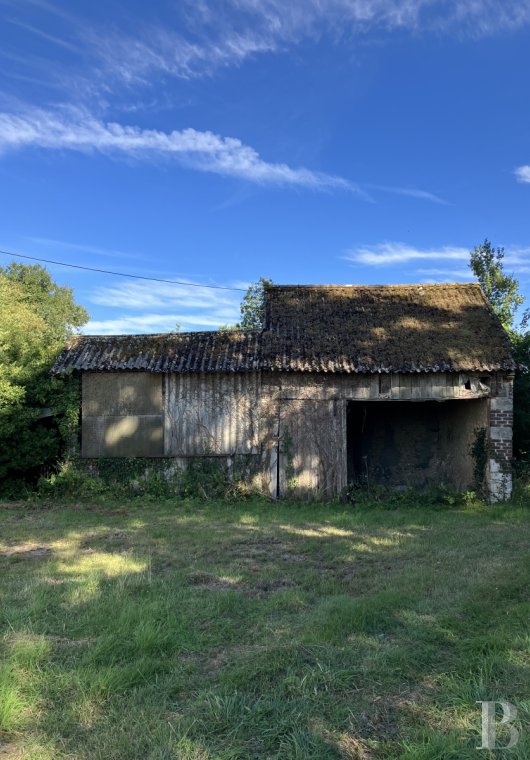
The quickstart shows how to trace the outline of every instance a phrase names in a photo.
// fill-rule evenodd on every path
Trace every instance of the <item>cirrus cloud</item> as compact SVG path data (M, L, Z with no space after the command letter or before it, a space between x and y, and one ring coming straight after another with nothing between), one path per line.
M438 248L423 249L398 242L385 242L371 246L360 246L347 252L344 258L353 263L371 266L385 266L398 265L415 261L438 261L442 260L459 261L469 260L469 249L464 247L450 246L442 246Z
M445 282L448 278L466 279L473 279L472 271L460 267L459 263L469 265L471 247L461 246L442 246L431 248L422 248L400 242L387 241L379 244L358 246L348 251L342 258L357 266L380 267L400 267L405 268L409 263L416 275L429 275L437 278L442 277ZM516 274L528 274L530 270L530 247L511 245L505 248L504 265ZM427 264L429 268L421 268L422 263ZM436 281L430 279L426 281Z
M259 55L283 52L307 39L317 40L327 35L337 42L380 32L408 31L412 33L440 33L472 38L483 37L524 26L530 22L530 0L503 0L502 4L487 0L447 0L442 3L432 0L292 0L228 0L222 4L209 1L184 0L178 7L179 32L166 23L143 24L141 30L126 35L93 30L84 35L97 62L105 76L130 84L149 82L152 75L158 74L187 79L211 75L215 70L238 65Z
M235 324L239 318L240 294L226 290L216 290L204 287L199 283L190 280L187 284L178 285L166 283L117 281L110 285L96 288L89 297L90 303L103 308L104 318L92 318L82 331L89 334L165 332L174 330L177 323L183 330L206 329L215 329L224 324ZM241 287L245 283L236 283L232 287Z
M317 190L343 189L365 195L356 185L341 177L300 167L292 167L284 163L269 162L261 158L257 151L236 138L222 136L210 131L200 131L190 128L168 132L102 121L81 108L67 108L58 110L32 109L23 113L0 113L0 153L30 147L52 150L87 152L98 152L111 155L124 155L141 160L158 156L174 158L183 165L201 171L239 178L261 185L286 185Z

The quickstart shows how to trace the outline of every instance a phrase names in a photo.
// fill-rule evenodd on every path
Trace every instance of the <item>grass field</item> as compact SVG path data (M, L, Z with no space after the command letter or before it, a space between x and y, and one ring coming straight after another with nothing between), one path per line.
M0 733L0 758L115 760L227 760L244 759L313 760L391 758L403 760L530 758L529 559L530 511L513 507L470 507L454 510L357 508L340 505L250 504L194 504L47 508L10 505L0 506ZM503 754L474 749L480 742L480 707L475 700L506 699L518 707L521 738L517 747ZM497 732L501 745L508 735Z

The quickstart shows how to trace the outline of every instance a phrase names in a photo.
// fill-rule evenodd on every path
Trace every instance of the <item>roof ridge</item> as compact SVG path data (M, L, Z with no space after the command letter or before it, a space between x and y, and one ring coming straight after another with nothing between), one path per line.
M161 333L125 333L97 334L75 333L70 336L69 340L73 338L108 339L125 338L129 339L140 338L150 339L154 338L183 337L189 336L234 334L257 334L261 331L253 330L232 329L234 330L222 330L173 332Z
M307 285L285 284L275 284L266 286L266 290L283 289L344 288L366 289L397 288L429 288L440 289L450 287L464 288L475 287L480 287L480 283L473 281L467 282L424 283L404 283L382 284L311 284Z

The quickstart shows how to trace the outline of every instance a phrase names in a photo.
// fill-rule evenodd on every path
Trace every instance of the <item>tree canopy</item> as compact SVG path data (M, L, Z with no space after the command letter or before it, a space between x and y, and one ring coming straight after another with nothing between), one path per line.
M249 286L244 296L240 305L241 320L234 325L223 325L218 328L222 331L232 330L257 331L263 329L265 315L264 313L265 289L269 286L273 284L271 279L265 277L261 277L258 281Z
M516 312L525 300L519 290L519 283L515 277L506 273L504 269L504 248L500 247L494 248L486 238L483 243L472 250L470 254L470 267L477 278L494 311L507 331L513 330Z
M64 423L69 414L77 416L77 399L74 408L75 382L71 378L63 380L49 376L49 371L66 338L88 320L88 314L84 308L75 303L72 289L57 285L43 266L14 263L4 268L0 267L0 402L0 477L21 477L37 469L58 455L65 430ZM54 424L38 423L47 414L53 414Z
M243 299L240 307L241 317L240 326L242 330L259 330L263 328L265 314L264 313L265 289L273 283L271 279L264 277L260 277L259 281L249 287Z
M485 294L508 334L512 343L515 358L518 365L514 383L514 452L517 458L524 461L530 454L530 334L526 329L528 318L528 309L524 314L520 324L516 324L516 315L519 308L524 304L525 298L521 293L518 280L504 271L504 248L494 248L486 238L481 245L474 248L470 253L470 267L481 285Z

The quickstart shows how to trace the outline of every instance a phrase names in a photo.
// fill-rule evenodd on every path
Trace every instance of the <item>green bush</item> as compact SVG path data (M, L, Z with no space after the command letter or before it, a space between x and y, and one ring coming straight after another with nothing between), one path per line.
M77 428L79 409L79 382L71 376L60 378L50 376L50 370L66 339L87 321L88 315L85 309L75 303L71 289L57 285L43 267L14 263L0 270L0 472L1 492L5 494L13 490L13 485L22 480L33 485L43 469L52 467L64 453Z
M387 486L378 485L367 488L352 482L345 490L343 494L343 500L359 507L369 508L375 506L391 509L397 509L401 507L427 508L443 508L448 509L455 508L480 501L475 491L460 492L445 484L432 485L424 489L420 489L410 486L405 489L397 490Z
M163 501L178 498L225 499L243 499L258 496L256 489L248 486L249 479L247 470L235 468L230 478L222 462L215 458L191 459L183 470L169 460L134 458L104 458L97 460L85 460L73 458L62 463L57 470L47 477L40 477L34 497L46 499L51 498L85 500L97 499L102 500L128 500L140 498L144 501ZM28 496L30 492L27 488L23 495Z

